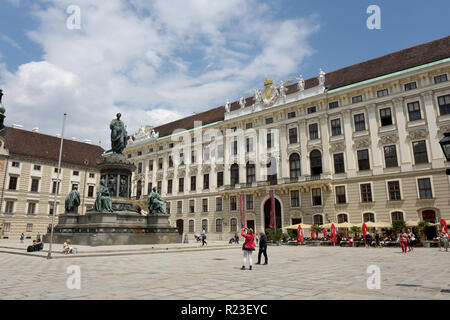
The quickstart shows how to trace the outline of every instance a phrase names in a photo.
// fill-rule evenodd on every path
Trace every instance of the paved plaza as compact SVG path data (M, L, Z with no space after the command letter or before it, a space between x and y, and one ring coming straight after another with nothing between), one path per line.
M254 265L253 270L240 270L242 263L241 245L229 245L224 242L210 242L207 248L195 243L171 245L106 247L98 248L81 247L77 255L65 256L59 253L54 253L55 259L46 260L46 253L25 253L25 244L18 245L14 242L2 240L0 244L0 298L5 299L169 299L174 300L205 299L354 299L450 299L450 272L448 267L450 252L441 252L436 248L416 248L413 253L402 254L400 248L356 248L293 246L268 246L269 265ZM67 288L68 266L79 266L81 273L81 286L80 290ZM367 289L367 279L374 274L367 273L368 267L373 265L380 268L381 289ZM256 263L256 253L252 256ZM61 245L54 247L59 250Z

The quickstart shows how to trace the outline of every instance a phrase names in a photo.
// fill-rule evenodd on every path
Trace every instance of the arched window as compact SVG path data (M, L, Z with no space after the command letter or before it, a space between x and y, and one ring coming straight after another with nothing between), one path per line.
M297 153L293 153L289 158L290 170L290 178L296 178L300 177L301 173L300 164L300 157Z
M321 152L318 150L312 150L310 154L310 159L311 175L318 175L322 173L322 161Z
M363 221L366 222L375 222L375 217L374 213L368 212L363 214Z
M202 230L205 229L205 232L208 232L208 221L207 219L203 219L202 222Z
M230 172L231 174L231 185L234 185L239 183L239 168L238 164L234 164L232 165L231 166Z
M231 218L230 223L230 231L233 232L237 232L237 219L235 218Z
M315 215L313 217L314 225L322 225L323 223L323 216L320 214Z
M348 218L347 214L340 214L337 216L338 222L339 223L341 223L348 222Z
M222 221L224 221L220 218L219 218L217 219L216 220L216 232L222 232Z
M395 211L391 213L392 222L402 220L404 220L403 212L397 211Z
M248 162L246 166L246 176L247 184L250 184L256 181L255 174L255 164L252 162Z

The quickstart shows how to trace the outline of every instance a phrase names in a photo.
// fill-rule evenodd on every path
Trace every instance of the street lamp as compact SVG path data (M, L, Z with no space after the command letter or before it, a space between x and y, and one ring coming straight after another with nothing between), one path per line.
M445 134L444 132L444 138L439 141L440 144L447 161L450 161L450 132L446 132ZM447 175L450 175L450 169L447 169L446 172Z

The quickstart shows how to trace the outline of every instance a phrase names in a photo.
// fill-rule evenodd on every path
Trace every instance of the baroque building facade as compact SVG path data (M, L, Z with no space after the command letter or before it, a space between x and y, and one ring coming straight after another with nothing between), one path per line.
M142 128L130 138L124 152L138 169L133 176L133 196L145 211L145 197L154 186L168 202L167 207L171 222L181 232L190 236L206 228L211 239L227 239L239 231L241 223L240 207L245 207L245 225L261 232L269 226L270 199L269 191L274 190L276 223L277 227L284 227L295 223L320 224L335 222L360 223L370 221L391 223L396 220L412 221L450 219L450 181L444 170L449 167L438 142L450 128L450 36L327 73L320 70L318 77L304 80L301 75L295 85L283 80L277 85L267 78L263 89L255 90L253 96L185 118L154 128L148 127Z
M64 213L65 198L76 184L80 193L80 205L78 209L78 214L84 214L86 210L94 205L95 199L95 191L99 181L99 172L95 163L101 160L101 155L104 151L101 147L87 143L64 139L61 167L59 178L59 188L57 183L59 151L61 138L40 133L35 128L32 132L15 126L4 128L0 134L0 194L0 238L18 239L22 233L28 238L35 239L38 234L42 235L46 234L52 218L55 195L58 188L56 211L56 215Z

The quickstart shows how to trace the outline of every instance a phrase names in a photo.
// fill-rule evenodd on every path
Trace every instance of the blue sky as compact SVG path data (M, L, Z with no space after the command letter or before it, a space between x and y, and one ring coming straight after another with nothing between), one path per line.
M304 78L315 77L320 67L326 72L448 35L450 30L449 14L450 2L433 0L425 1L264 1L246 0L212 1L200 0L144 1L113 0L103 1L74 0L69 3L81 8L81 30L68 30L65 26L69 2L65 0L44 0L39 2L28 0L3 0L0 15L0 85L5 91L4 103L7 109L6 124L19 123L29 129L40 127L42 132L53 134L58 133L63 112L69 112L67 136L102 142L102 146L107 148L108 123L117 111L121 111L131 133L144 124L156 125L225 104L226 99L237 100L241 95L250 96L253 89L263 86L264 77L268 76L277 82L303 74ZM366 27L367 7L374 4L381 8L381 30L370 30Z

